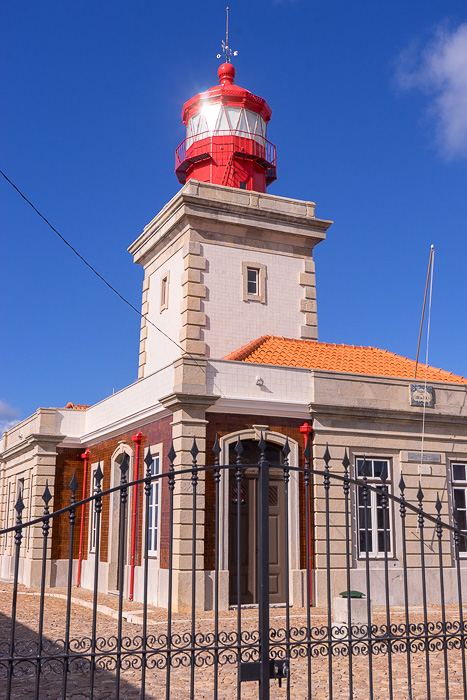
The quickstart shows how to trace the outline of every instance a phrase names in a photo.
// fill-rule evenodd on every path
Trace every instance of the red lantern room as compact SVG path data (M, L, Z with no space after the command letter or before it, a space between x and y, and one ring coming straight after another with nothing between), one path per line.
M185 184L191 177L204 182L262 192L266 192L266 187L276 179L276 148L266 138L267 127L272 111L265 100L234 84L235 68L227 61L218 68L219 84L195 96L183 105L182 118L187 130L185 139L176 150L176 174L180 183Z

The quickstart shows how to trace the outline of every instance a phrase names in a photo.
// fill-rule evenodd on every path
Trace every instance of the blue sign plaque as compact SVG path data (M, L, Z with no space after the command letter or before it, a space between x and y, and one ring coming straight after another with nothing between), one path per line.
M424 406L432 408L434 407L434 389L432 386L421 384L415 384L411 383L410 386L410 405L415 406Z

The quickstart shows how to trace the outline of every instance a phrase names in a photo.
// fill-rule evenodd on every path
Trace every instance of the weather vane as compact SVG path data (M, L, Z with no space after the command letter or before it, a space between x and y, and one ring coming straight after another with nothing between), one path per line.
M239 51L233 51L228 45L229 23L229 6L226 9L226 39L222 41L222 52L225 56L225 62L229 64L231 56L237 56ZM218 59L223 55L220 53L216 55Z

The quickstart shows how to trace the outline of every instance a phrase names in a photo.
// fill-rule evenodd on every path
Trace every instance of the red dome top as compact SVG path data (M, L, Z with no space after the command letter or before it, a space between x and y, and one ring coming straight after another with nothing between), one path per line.
M232 106L241 106L258 114L268 123L271 117L272 110L264 99L239 86L234 84L234 80L236 72L234 66L230 63L224 63L218 68L219 85L214 86L202 93L196 95L184 104L182 112L182 120L185 125L193 114L198 112L200 103L206 104L221 102L225 105Z
M223 85L227 82L233 84L236 72L234 66L230 63L223 63L218 69L219 82Z

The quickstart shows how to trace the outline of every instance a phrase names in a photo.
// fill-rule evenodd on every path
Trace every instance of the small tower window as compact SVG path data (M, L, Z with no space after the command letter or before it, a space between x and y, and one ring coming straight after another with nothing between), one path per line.
M266 266L260 263L248 262L242 262L242 271L243 301L256 301L265 304L266 302Z
M247 291L249 295L258 295L258 286L259 270L254 268L247 268Z
M169 281L169 271L161 278L160 301L160 312L168 308Z

